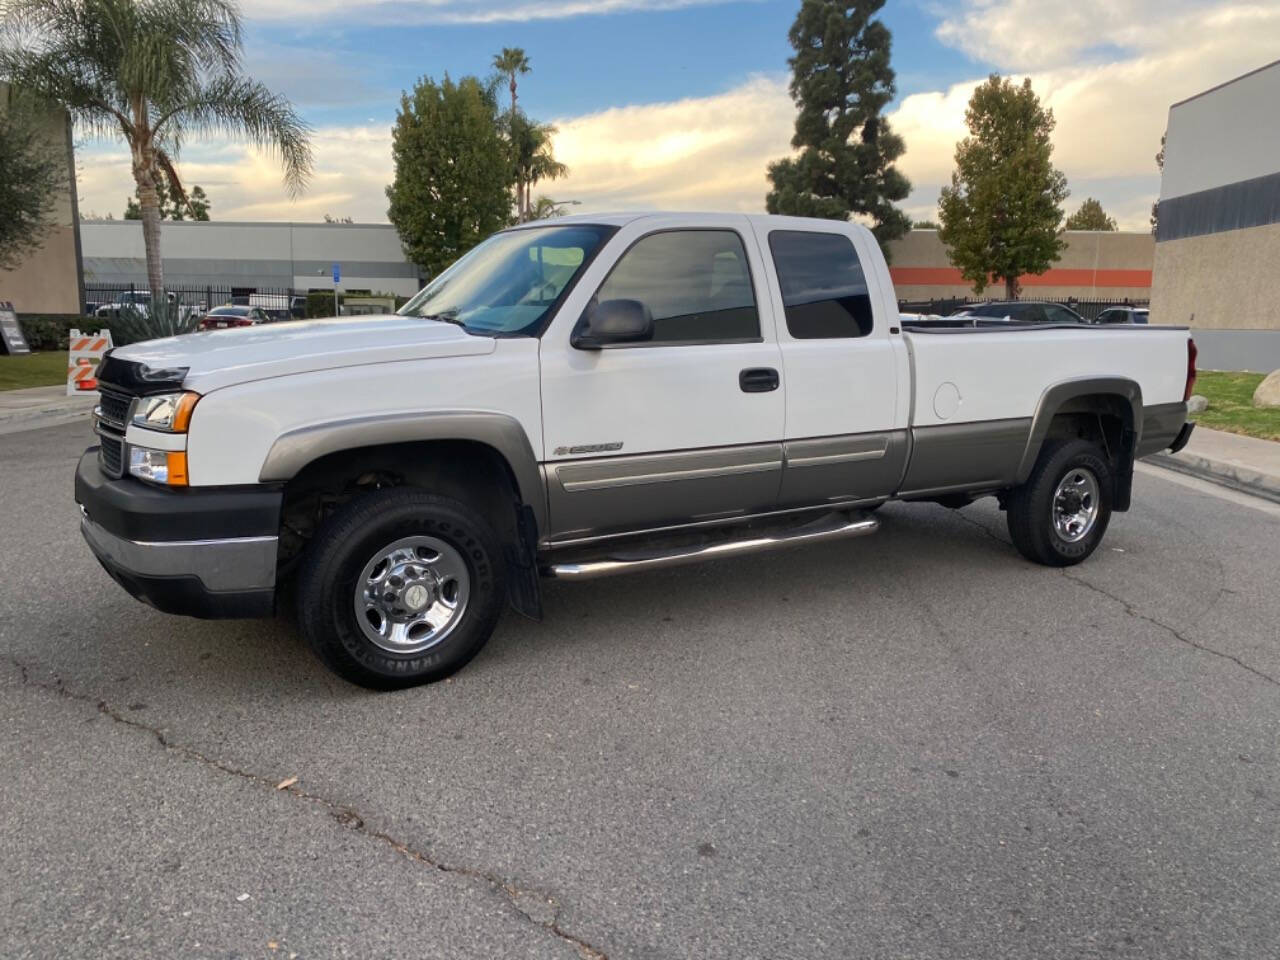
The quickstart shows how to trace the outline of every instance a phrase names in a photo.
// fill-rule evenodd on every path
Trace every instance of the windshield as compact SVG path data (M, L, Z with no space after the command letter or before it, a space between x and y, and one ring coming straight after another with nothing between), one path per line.
M456 322L474 334L508 334L537 335L544 318L613 229L594 225L571 225L517 230L496 234L483 242L446 269L397 312L401 315Z

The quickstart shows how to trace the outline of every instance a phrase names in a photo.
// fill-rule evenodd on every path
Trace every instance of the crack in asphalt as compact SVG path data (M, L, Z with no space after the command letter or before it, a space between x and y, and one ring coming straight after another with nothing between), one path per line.
M1269 684L1280 686L1280 680L1255 667L1234 655L1203 644L1185 635L1174 627L1139 611L1126 599L1110 592L1078 576L1073 576L1064 569L1059 569L1063 577L1111 600L1121 605L1128 616L1145 621L1163 630L1179 641L1199 651L1231 662ZM1000 537L984 524L955 511L956 517L977 528L994 540L1007 546L1011 543Z
M533 924L547 931L574 948L583 960L609 960L604 951L582 938L564 929L560 924L561 907L554 898L535 890L523 889L493 873L477 868L445 862L367 824L365 818L355 809L304 789L295 784L280 788L284 778L270 778L206 756L192 747L171 740L160 727L150 725L120 713L105 700L68 689L58 674L50 672L51 682L43 682L32 677L27 664L9 654L3 658L16 668L23 686L44 690L73 701L94 706L99 713L118 724L152 735L159 746L166 750L225 774L245 780L276 793L287 793L295 798L318 805L340 826L385 845L405 858L440 872L480 881L503 896L517 913ZM546 919L536 914L545 912L527 904L531 897L549 909L550 917Z
M1139 611L1127 600L1100 587L1080 577L1072 576L1064 569L1060 571L1065 578L1107 598L1121 605L1129 616L1142 620L1162 629L1181 642L1197 650L1231 662L1248 672L1274 686L1280 686L1280 680L1251 665L1234 655L1208 646L1186 636L1172 626Z

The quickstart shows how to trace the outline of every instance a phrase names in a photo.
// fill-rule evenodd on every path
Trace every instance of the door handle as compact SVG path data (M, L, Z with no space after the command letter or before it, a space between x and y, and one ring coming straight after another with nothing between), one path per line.
M779 387L779 375L776 369L764 367L765 368L749 368L741 371L739 377L740 389L744 392L767 392L775 390Z

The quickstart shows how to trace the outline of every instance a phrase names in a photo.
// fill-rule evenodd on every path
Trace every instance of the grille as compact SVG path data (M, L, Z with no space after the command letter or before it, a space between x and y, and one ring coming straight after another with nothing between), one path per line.
M105 434L100 434L100 448L99 457L101 466L104 472L112 477L120 477L123 472L123 443L121 439Z
M128 395L105 389L101 389L100 394L101 418L122 429L126 426L130 407L133 398Z

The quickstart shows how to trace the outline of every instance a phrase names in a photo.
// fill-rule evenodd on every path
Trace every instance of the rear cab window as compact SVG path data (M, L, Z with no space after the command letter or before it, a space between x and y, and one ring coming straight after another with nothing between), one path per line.
M866 337L873 331L873 316L868 286L863 269L852 241L845 234L794 230L774 230L768 234L769 246L779 281L788 331L794 339L821 339Z

